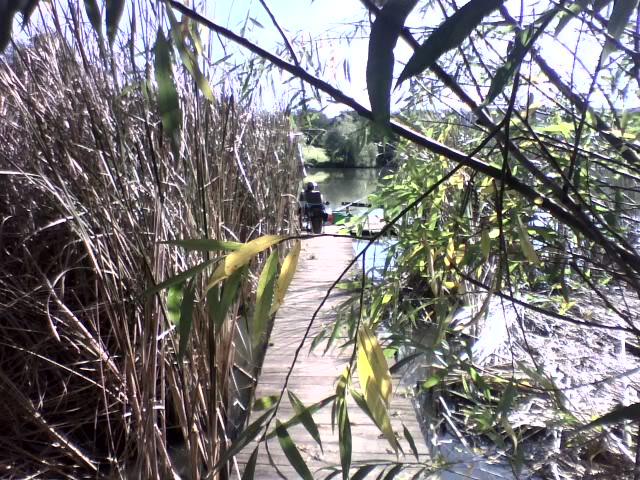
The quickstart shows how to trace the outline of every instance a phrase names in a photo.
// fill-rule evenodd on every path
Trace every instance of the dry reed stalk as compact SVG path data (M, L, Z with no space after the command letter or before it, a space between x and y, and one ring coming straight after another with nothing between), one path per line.
M194 91L189 80L179 77L182 118L180 160L176 162L162 133L154 102L145 99L145 74L127 67L126 50L117 50L113 61L100 55L102 47L92 41L73 7L67 13L71 32L63 41L61 15L56 17L57 32L45 31L0 59L0 280L0 446L0 477L38 475L75 478L138 475L144 478L167 478L181 469L172 463L172 445L186 441L190 457L189 475L197 479L204 463L209 469L216 463L220 438L239 427L228 418L238 394L236 372L253 362L235 350L241 342L235 320L239 306L235 304L221 331L212 332L201 298L196 309L190 350L183 365L177 363L175 330L167 318L164 295L144 296L143 292L158 282L204 259L199 255L156 243L160 240L206 236L244 241L262 233L291 233L295 227L295 188L298 178L296 142L285 115L261 113L222 95L213 106ZM250 303L252 292L246 286L242 296Z

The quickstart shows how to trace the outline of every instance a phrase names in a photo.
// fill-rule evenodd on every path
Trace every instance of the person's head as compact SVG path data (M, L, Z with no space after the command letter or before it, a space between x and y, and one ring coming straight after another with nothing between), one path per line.
M314 190L316 186L315 182L308 182L306 185L306 190L308 191L312 191Z

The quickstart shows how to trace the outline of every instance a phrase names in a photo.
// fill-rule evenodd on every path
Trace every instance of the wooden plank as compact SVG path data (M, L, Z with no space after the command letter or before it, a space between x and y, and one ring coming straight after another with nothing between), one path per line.
M279 394L293 362L295 352L299 348L314 311L318 308L329 288L348 264L353 255L352 240L329 237L320 237L303 242L299 266L284 303L277 316L259 381L256 396ZM373 462L377 460L388 465L403 461L412 465L402 476L418 472L416 461L403 435L403 425L407 427L414 439L423 461L427 462L428 452L410 396L405 395L407 386L395 384L390 412L391 422L406 456L397 456L368 416L350 399L348 403L352 435L353 461L352 476L357 469L358 462ZM289 387L305 405L310 405L334 394L336 378L351 358L352 346L343 351L334 345L323 355L326 344L321 343L313 353L308 350L315 333L335 318L335 308L347 298L343 291L338 290L329 296L311 331L311 336L305 342L289 378ZM332 431L331 418L331 404L314 414L323 444L323 451L301 425L289 428L290 435L316 478L324 478L334 469L340 469L338 434ZM268 441L272 460L285 478L299 478L282 451L277 438ZM271 464L263 443L258 458L255 478L262 479L281 478ZM283 421L292 417L294 413L286 394L276 417ZM246 447L236 458L241 473L255 445ZM379 468L370 477L375 478L384 468ZM359 388L355 377L353 388ZM262 413L255 411L253 418ZM336 345L343 343L337 340Z

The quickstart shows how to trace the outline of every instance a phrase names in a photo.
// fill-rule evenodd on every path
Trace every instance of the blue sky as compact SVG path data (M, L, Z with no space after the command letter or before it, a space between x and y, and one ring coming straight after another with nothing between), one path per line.
M265 0L282 27L293 42L299 43L303 39L314 38L321 49L321 62L327 66L319 75L363 104L368 105L365 76L368 40L364 38L353 40L349 43L340 40L338 36L354 29L350 24L367 19L364 8L358 0L321 0L309 1ZM538 44L544 57L556 71L562 75L566 82L573 81L581 93L586 93L589 84L587 71L594 70L601 49L595 40L589 41L586 35L580 36L580 58L587 70L578 64L573 79L570 74L572 67L572 55L570 50L574 48L579 37L577 29L579 22L573 19L556 39L550 35L542 37ZM250 21L251 31L246 32L246 36L273 52L281 42L281 38L258 0L236 0L232 2L218 2L206 8L207 16L239 33L247 17L247 11L263 28ZM441 11L433 9L426 17L416 11L406 21L409 27L437 26L442 19ZM413 52L400 40L396 49L396 75ZM264 90L263 99L266 106L281 99L286 102L287 90L276 87L275 94ZM538 14L547 8L547 2L536 0L524 0L525 12ZM517 18L520 8L520 0L506 0L507 7ZM624 102L618 99L617 104L638 105L637 95L632 95ZM604 104L603 96L597 93L591 98L595 105ZM343 107L333 106L327 109L328 114L336 114ZM483 51L483 55L499 60L492 52ZM349 79L345 76L344 61L349 65ZM396 101L400 100L404 91L393 93ZM496 45L498 49L505 49L507 45ZM454 101L452 106L457 107L461 106ZM474 95L473 89L468 89L470 94ZM526 17L524 24L531 20Z
M265 0L289 38L299 48L303 43L308 50L312 38L314 47L318 48L320 58L309 69L316 67L318 76L331 83L364 105L368 105L365 76L368 47L368 38L356 38L348 42L340 37L352 31L354 22L368 21L364 6L357 0ZM245 36L272 52L277 50L282 40L259 0L243 0L221 1L202 0L198 7L206 16L238 33L247 22ZM543 56L567 81L571 80L572 54L551 36L545 36L539 42ZM284 85L285 76L281 76L272 85L263 85L262 100L265 108L286 104L291 94L300 84L296 82L290 86ZM416 11L408 18L407 25L411 27L436 27L443 18L439 10L432 9L425 17ZM593 70L599 55L599 48L594 39L590 42L581 36L581 58L589 72ZM577 27L580 23L574 19L558 38L570 49L574 48L578 37ZM412 52L401 40L396 49L396 76ZM579 65L574 81L583 94L588 88L588 74ZM548 2L538 0L524 0L526 12L541 12ZM637 106L640 102L634 90L626 101L616 100L617 105ZM214 50L213 61L224 56L217 37L211 37ZM246 57L245 53L226 41L226 47L241 54L232 60L240 65ZM513 14L517 16L521 0L507 0L506 4ZM326 109L329 116L337 113L344 107L331 105ZM596 94L592 99L596 105L604 103L601 95ZM128 11L121 22L121 28L127 31ZM400 100L404 91L394 92L394 100ZM496 56L485 49L482 55ZM19 34L18 17L14 33ZM366 27L361 36L366 36L370 30ZM474 95L474 89L468 88L469 94ZM504 51L505 45L495 45ZM346 64L349 68L347 76L345 69ZM459 107L454 100L452 106Z
M352 30L352 23L361 21L367 17L364 8L358 0L302 0L298 1L276 0L266 0L266 3L291 42L299 45L304 41L308 49L310 39L314 40L314 47L319 47L321 63L325 63L325 69L321 72L322 77L362 103L368 104L365 77L366 61L368 40L364 38L352 40L349 44L338 37ZM238 0L231 2L217 2L213 5L207 5L206 10L208 17L238 33L246 21L247 15L259 23L249 20L246 37L255 41L262 47L274 53L283 40L262 5L258 0ZM286 103L288 92L284 87L276 96L282 95L282 99L274 98L274 104L281 100ZM334 114L344 108L339 106L327 108L327 113ZM346 79L344 67L345 60L349 66L350 79ZM272 103L268 96L262 100L267 104Z

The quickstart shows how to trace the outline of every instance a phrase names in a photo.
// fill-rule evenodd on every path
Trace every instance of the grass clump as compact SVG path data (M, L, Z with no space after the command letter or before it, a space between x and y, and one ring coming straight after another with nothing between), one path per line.
M238 301L212 337L201 297L197 299L189 351L183 363L177 361L177 335L168 319L165 294L143 295L154 284L204 260L208 255L159 244L160 240L201 237L245 241L265 233L292 233L296 222L295 187L299 181L297 147L285 115L263 113L233 101L233 96L218 94L213 104L204 100L188 78L177 77L182 112L179 159L175 157L160 125L149 59L128 58L129 50L119 47L109 59L72 14L68 34L46 30L0 57L0 184L0 413L0 476L18 478L32 475L63 478L168 478L183 467L195 478L216 464L221 446L242 427L243 386L252 385L250 351L242 350L236 319L244 308ZM178 445L186 445L188 465L179 465L171 451ZM249 305L254 292L247 286L240 296Z

